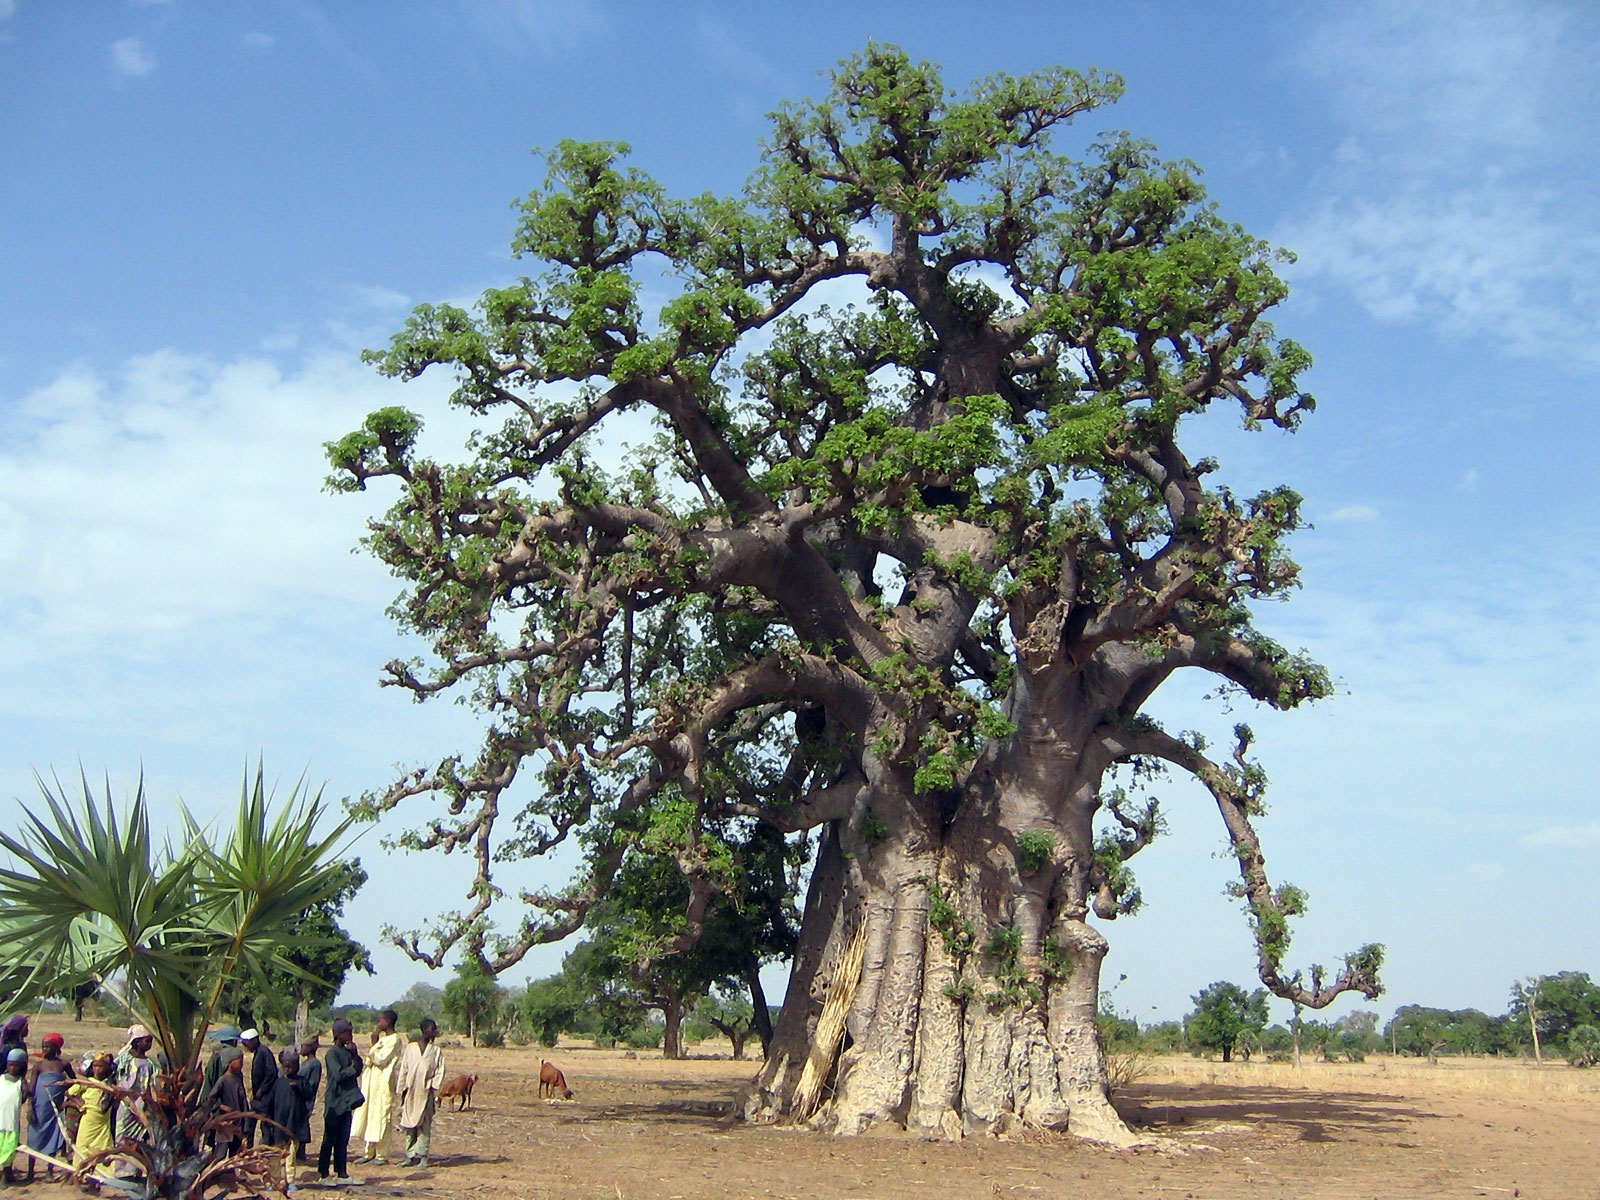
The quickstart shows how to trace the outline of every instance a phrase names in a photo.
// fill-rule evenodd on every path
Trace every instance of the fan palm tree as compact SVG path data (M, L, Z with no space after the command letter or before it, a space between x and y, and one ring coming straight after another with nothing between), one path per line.
M266 1179L260 1162L231 1162L220 1152L201 1148L205 1116L195 1109L201 1048L228 979L243 973L263 980L268 967L295 970L281 955L308 942L296 927L304 911L338 891L345 875L337 854L351 819L328 823L322 796L298 782L286 799L276 801L259 763L252 778L247 770L232 828L215 836L184 809L182 838L159 843L152 838L143 780L120 814L108 788L100 800L84 778L81 804L69 802L62 786L39 780L44 807L25 811L20 832L0 832L0 844L12 861L0 870L0 952L20 1000L64 994L86 979L101 983L150 1026L168 1066L162 1081L142 1095L125 1097L141 1115L148 1134L140 1145L124 1144L108 1154L138 1166L140 1179L116 1182L131 1196L199 1198L260 1189Z

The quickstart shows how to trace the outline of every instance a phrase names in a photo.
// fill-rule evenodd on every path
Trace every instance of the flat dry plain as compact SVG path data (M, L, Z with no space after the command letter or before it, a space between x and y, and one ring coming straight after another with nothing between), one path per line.
M1491 1061L1370 1060L1363 1064L1219 1064L1184 1058L1162 1059L1118 1101L1124 1115L1150 1137L1152 1147L1113 1153L1054 1135L970 1138L959 1144L925 1143L900 1135L843 1139L790 1129L750 1127L724 1119L730 1099L756 1066L730 1060L724 1043L693 1046L698 1056L677 1063L565 1043L556 1049L446 1050L448 1071L479 1073L472 1111L441 1113L435 1125L433 1167L426 1172L354 1167L367 1183L359 1195L597 1200L711 1200L715 1198L791 1197L797 1200L923 1200L944 1196L968 1198L1149 1197L1219 1200L1262 1198L1528 1197L1537 1200L1600 1200L1600 1071ZM577 1097L571 1102L538 1099L537 1076L541 1056L562 1066Z

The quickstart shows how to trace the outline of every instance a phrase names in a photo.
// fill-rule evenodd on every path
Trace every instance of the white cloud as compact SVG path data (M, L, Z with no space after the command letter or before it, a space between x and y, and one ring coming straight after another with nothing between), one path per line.
M1367 505L1358 504L1342 506L1329 514L1328 520L1336 522L1359 523L1368 523L1377 521L1381 515L1377 508Z
M272 35L262 31L251 31L242 36L241 44L247 48L261 50L271 50L276 44L276 38Z
M114 42L111 47L112 65L117 73L126 77L135 78L147 75L156 68L157 62L153 54L138 37L129 37Z
M11 406L7 444L0 452L0 604L9 614L0 641L9 660L35 660L44 652L137 642L159 649L208 620L272 612L302 596L381 604L391 589L372 565L353 562L349 554L372 503L340 501L322 494L322 444L356 427L366 412L388 402L422 406L433 388L396 389L351 359L313 359L288 376L267 358L218 363L169 350L131 359L115 377L75 368Z
M1588 851L1600 847L1600 821L1570 826L1549 825L1528 833L1519 839L1519 845L1526 849L1538 851Z
M1463 877L1469 882L1483 884L1491 883L1503 878L1506 869L1500 864L1479 862L1475 862L1468 865L1463 873Z
M1300 252L1299 279L1348 289L1375 317L1396 322L1418 321L1525 356L1562 353L1586 363L1600 362L1600 240L1591 218L1596 179L1588 142L1600 105L1587 53L1596 35L1594 10L1539 4L1355 4L1318 30L1300 64L1308 78L1321 80L1350 131L1316 184L1316 201L1275 232L1276 239Z
M379 309L409 308L412 304L410 297L398 291L380 286L356 285L351 288L352 293L365 305Z

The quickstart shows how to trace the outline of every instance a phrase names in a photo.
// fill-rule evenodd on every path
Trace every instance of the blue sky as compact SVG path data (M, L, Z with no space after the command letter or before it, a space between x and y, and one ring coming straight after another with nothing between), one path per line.
M32 770L105 774L123 791L142 768L153 794L210 811L229 802L246 758L350 796L384 783L394 767L472 745L471 713L416 705L375 685L380 664L408 650L382 614L395 589L377 564L351 551L377 498L324 495L321 447L379 404L403 403L428 415L430 445L445 453L467 430L442 408L443 380L391 385L359 363L419 302L467 298L510 277L511 203L541 176L530 149L566 137L628 140L638 163L676 192L735 191L756 162L765 114L783 100L821 93L824 70L874 37L943 64L950 82L1062 63L1123 72L1128 96L1077 132L1124 127L1201 166L1225 214L1300 254L1278 326L1315 352L1318 411L1294 438L1202 424L1190 441L1214 446L1236 491L1287 481L1301 491L1316 527L1297 542L1306 588L1262 619L1280 640L1310 648L1340 679L1339 696L1289 717L1207 711L1201 683L1176 687L1155 706L1174 723L1222 733L1246 715L1275 784L1264 834L1272 872L1312 893L1294 955L1326 961L1368 939L1390 946L1385 1012L1404 1002L1503 1011L1513 977L1600 966L1596 718L1600 708L1600 558L1591 529L1600 350L1600 176L1595 61L1600 12L1585 4L810 4L157 2L0 0L0 814L33 796ZM1220 824L1202 793L1175 785L1167 799L1173 834L1137 859L1148 908L1108 929L1119 1005L1143 1019L1179 1015L1211 980L1251 978L1250 940L1230 901ZM372 833L357 847L374 878L350 913L358 936L460 903L461 863L383 855ZM380 948L378 980L355 980L347 996L386 1002L424 972ZM558 947L529 958L532 975L555 969Z

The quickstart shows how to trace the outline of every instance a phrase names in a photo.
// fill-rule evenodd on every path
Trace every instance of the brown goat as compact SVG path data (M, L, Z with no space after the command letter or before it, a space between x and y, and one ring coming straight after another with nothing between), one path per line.
M479 1077L475 1075L461 1075L451 1078L440 1087L438 1094L440 1100L458 1098L457 1111L470 1107L473 1088Z
M548 1060L542 1060L540 1074L540 1096L552 1096L557 1092L563 1093L565 1099L572 1100L575 1094L567 1085L563 1072Z

